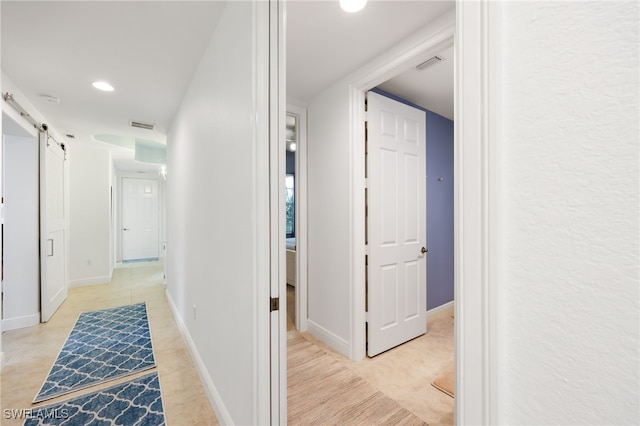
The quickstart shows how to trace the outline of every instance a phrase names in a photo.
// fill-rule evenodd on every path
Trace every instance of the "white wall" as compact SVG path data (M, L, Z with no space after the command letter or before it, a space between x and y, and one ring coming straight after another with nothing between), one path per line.
M8 330L36 325L40 322L40 276L39 217L40 213L39 200L39 183L38 142L36 137L23 137L11 135L3 135L3 179L4 223L3 244L4 248L3 269L3 307L2 330Z
M268 298L257 304L260 282L268 293L269 270L260 269L259 256L268 254L268 245L263 245L269 226L260 227L260 217L269 211L257 204L258 197L268 197L268 175L260 176L258 171L267 169L258 162L257 149L256 122L267 118L256 113L259 103L255 65L255 30L263 23L255 13L253 2L229 2L219 22L208 47L195 73L168 135L167 219L167 277L168 293L177 321L182 327L211 401L221 423L254 424L268 421L268 407L260 404L269 398L268 390L260 389L261 377L268 377L270 371L260 371L260 359L269 354L269 347L260 344L256 336L259 323L268 330ZM260 323L257 318L262 311L266 314Z
M349 192L350 155L349 144L349 92L347 83L339 82L319 95L308 104L307 184L308 204L308 321L309 331L331 345L345 355L349 355L350 276L349 271L350 227Z
M499 299L499 415L502 424L640 424L639 297L639 135L638 2L505 2L503 25L503 104L501 120L504 140L502 230L502 264Z
M110 223L111 219L110 190L111 181L110 177L112 165L109 150L87 146L78 141L68 145L69 177L69 234L68 273L70 286L76 286L105 283L110 281L113 270L112 265L111 236Z

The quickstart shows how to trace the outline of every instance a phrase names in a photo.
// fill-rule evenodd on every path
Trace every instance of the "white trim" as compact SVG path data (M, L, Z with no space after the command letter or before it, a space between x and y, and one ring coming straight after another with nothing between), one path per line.
M308 320L308 329L309 333L320 340L325 343L338 352L346 357L349 357L350 346L348 341L338 336L321 326L317 324L311 320Z
M184 322L180 316L169 291L165 291L168 303L174 319L182 336L193 361L201 381L210 404L213 409L220 424L233 424L232 417L226 408L220 395L211 378L208 374L204 362L200 357L196 346Z
M29 327L35 326L40 323L40 313L35 313L37 314L33 314L12 318L6 318L2 319L2 332L6 331Z
M428 321L435 315L437 315L443 311L453 308L455 305L455 301L451 301L444 304L428 310L426 311Z
M287 105L287 113L296 117L297 136L296 145L295 179L296 187L295 191L296 251L296 314L295 323L297 331L304 332L308 330L307 293L308 288L307 271L307 207L307 199L308 195L307 180L307 109L293 105Z
M456 317L455 321L456 351L455 369L456 377L455 420L457 424L497 424L499 420L497 412L498 391L497 386L497 323L495 319L498 283L498 232L499 178L497 168L500 158L500 143L498 130L499 96L497 67L498 53L499 2L484 0L480 2L457 1L457 20L455 94L455 141L454 145L455 181L455 291Z
M5 357L4 352L0 352L0 370L1 372L5 364Z
M109 275L92 277L81 279L73 280L69 281L69 288L103 284L109 284L112 278L112 274Z
M365 358L366 354L366 268L364 258L366 237L365 232L365 147L363 142L365 138L364 127L365 113L364 109L365 95L363 86L356 88L352 85L349 89L350 103L349 113L350 133L349 151L350 155L349 194L350 206L349 228L351 231L349 237L350 248L349 259L349 268L352 284L349 289L349 305L351 309L349 320L350 341L348 356L353 360L360 360Z
M254 238L254 280L255 284L253 317L254 325L254 365L255 373L252 399L254 403L254 424L268 424L281 417L282 403L286 403L286 395L282 398L282 392L286 392L286 370L281 367L286 364L286 351L282 353L284 331L278 330L286 328L285 318L281 318L280 312L270 312L269 297L277 297L279 289L280 263L284 263L284 239L282 243L282 251L274 248L272 236L274 231L280 216L272 213L271 187L274 172L271 161L272 145L280 132L278 120L284 129L284 107L279 105L278 70L277 56L280 50L277 39L273 37L273 24L279 22L278 8L280 4L279 0L272 0L265 2L253 1L253 65L254 121L253 145L254 165L254 226L256 231ZM282 270L282 287L286 286Z

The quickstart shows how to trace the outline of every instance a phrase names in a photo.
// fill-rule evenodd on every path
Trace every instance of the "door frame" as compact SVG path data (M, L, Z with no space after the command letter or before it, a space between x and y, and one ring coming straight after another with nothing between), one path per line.
M352 285L350 291L351 310L350 321L350 359L361 360L366 356L365 308L366 290L364 252L366 238L365 231L365 154L364 143L365 137L364 126L359 124L365 122L365 113L364 109L366 92L380 84L411 68L418 63L453 45L455 29L455 21L452 15L442 18L431 26L428 31L420 33L408 43L386 53L364 68L361 73L350 80L349 90L350 108L350 132L349 137L350 159L350 231L350 272Z
M438 51L454 44L455 65L454 209L455 267L455 388L455 424L497 424L497 390L498 326L496 321L497 305L499 248L499 172L495 165L499 163L501 149L498 116L500 110L499 47L500 5L490 1L468 2L457 0L455 18L444 16L430 25L428 31L420 33L378 58L355 75L349 76L350 120L349 148L350 152L350 249L349 264L351 281L350 292L350 330L349 349L351 358L357 360L365 357L365 266L363 253L365 245L364 152L364 100L365 92L418 63L420 59L427 59Z
M307 142L306 138L307 122L307 109L290 103L286 105L286 114L296 116L296 128L297 134L295 160L295 218L296 252L296 295L295 305L296 309L295 324L297 331L304 332L308 330L307 315L307 185Z
M114 170L113 202L116 204L112 207L115 213L115 227L113 235L114 241L114 266L123 261L123 207L124 203L123 199L124 193L123 179L128 178L135 179L154 180L158 181L158 201L159 237L158 248L159 258L162 258L165 253L163 249L163 242L166 238L166 216L165 212L166 202L166 183L158 174L151 172L139 173L131 171Z
M164 189L163 181L158 177L150 173L141 173L136 176L120 175L119 179L120 195L120 220L121 225L119 229L120 239L120 258L121 262L125 262L124 255L124 218L125 202L124 179L132 179L154 181L157 183L157 215L158 227L157 234L158 239L157 250L157 258L159 259L163 257L163 239L164 231L163 227L164 223L162 214L163 208L162 208L164 199L163 195Z

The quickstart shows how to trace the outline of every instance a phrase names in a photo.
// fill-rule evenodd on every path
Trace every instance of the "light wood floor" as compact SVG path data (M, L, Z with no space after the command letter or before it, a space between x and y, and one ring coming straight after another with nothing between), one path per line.
M359 425L364 424L453 424L453 399L432 387L429 383L453 361L453 312L445 310L430 320L428 334L374 358L354 363L307 334L289 330L289 399L289 423L294 425L307 424ZM49 323L30 328L4 332L2 337L5 362L0 381L1 410L32 408L31 404L80 313L145 301L147 305L157 367L160 378L167 424L178 426L218 424L201 385L192 361L174 321L165 297L162 263L134 263L117 268L111 283L70 289L68 298ZM5 419L4 415L0 421L3 426L23 424L21 420ZM38 405L45 405L77 395L71 394ZM100 385L106 387L136 376L126 378ZM287 321L293 324L293 308Z
M453 411L454 399L433 387L430 383L452 365L454 357L454 329L453 306L428 316L428 330L427 334L374 357L357 362L351 361L309 334L295 331L293 316L288 313L288 421L291 425L313 424L341 424L356 425L379 424L408 424L453 425L454 421ZM294 289L288 285L288 307L293 303ZM382 412L373 410L380 406L386 407ZM337 374L325 374L327 370ZM388 417L392 412L396 417ZM358 408L365 412L359 413Z

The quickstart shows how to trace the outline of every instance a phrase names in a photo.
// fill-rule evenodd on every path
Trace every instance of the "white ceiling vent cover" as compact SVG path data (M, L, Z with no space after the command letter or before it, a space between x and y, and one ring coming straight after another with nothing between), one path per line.
M133 119L130 123L131 127L134 127L149 130L153 130L155 129L155 125L153 124L145 123L137 121L133 121Z

